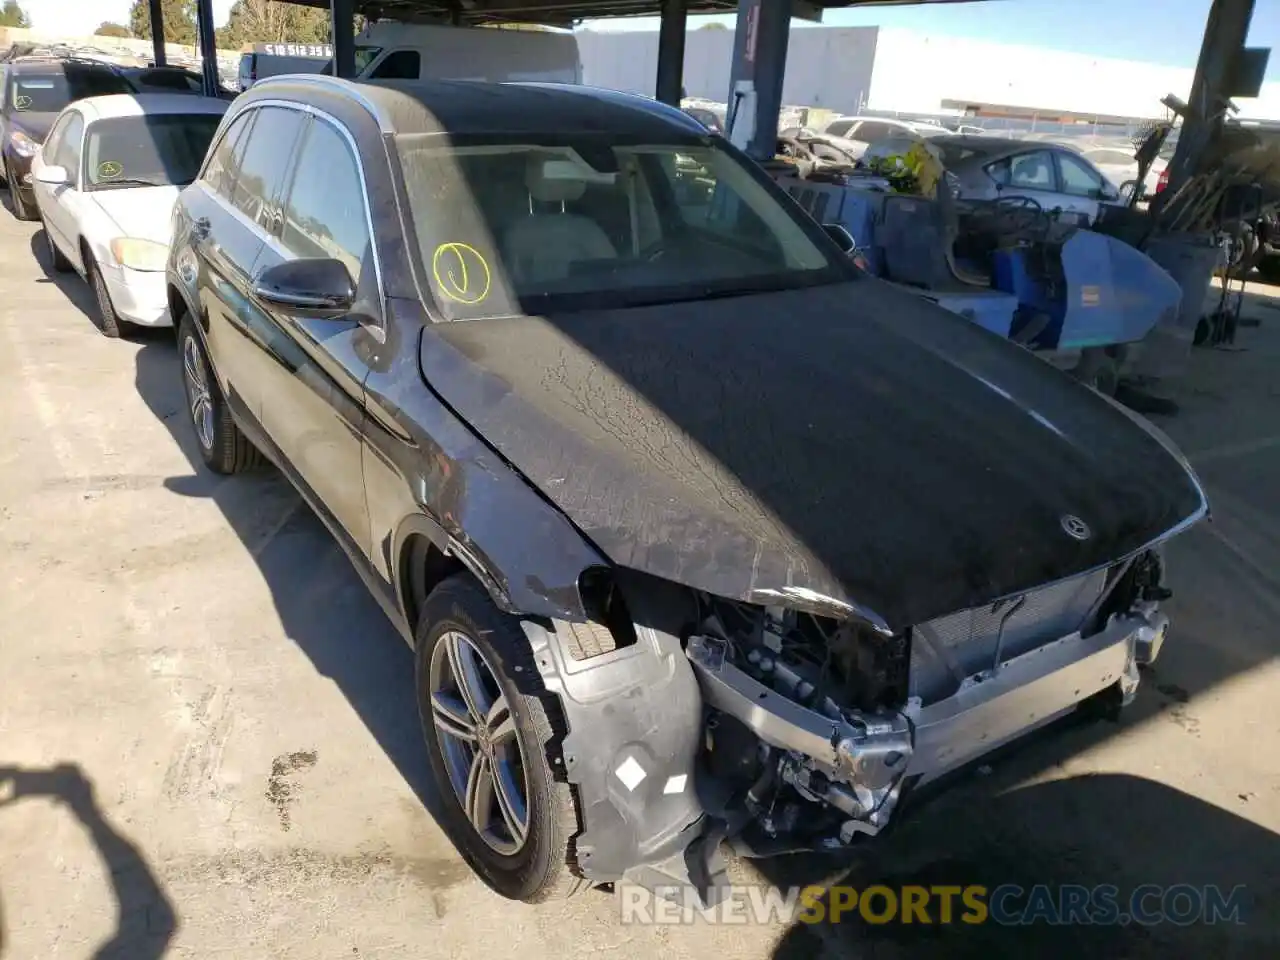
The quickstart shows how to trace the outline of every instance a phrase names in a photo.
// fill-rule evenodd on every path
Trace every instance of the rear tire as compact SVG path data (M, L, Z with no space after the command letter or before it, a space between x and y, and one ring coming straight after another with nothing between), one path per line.
M417 629L415 658L420 719L432 769L443 800L443 826L466 861L485 883L506 898L533 903L567 896L589 885L576 872L572 841L580 828L571 786L554 772L548 755L556 750L559 706L543 686L519 620L498 610L478 583L465 573L445 579L426 599ZM480 730L468 739L449 730ZM494 786L474 788L488 775ZM483 835L476 821L486 824Z
M190 418L203 461L210 469L219 474L230 475L259 466L263 461L262 455L236 425L213 373L202 341L189 314L183 314L178 325L178 342L183 371L184 393Z

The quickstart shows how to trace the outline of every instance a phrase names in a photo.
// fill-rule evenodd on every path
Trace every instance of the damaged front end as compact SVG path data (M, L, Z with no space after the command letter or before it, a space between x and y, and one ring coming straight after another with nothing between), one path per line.
M1110 567L895 632L855 617L842 620L782 606L759 606L688 591L658 632L640 628L637 646L601 657L601 667L640 655L649 661L648 677L624 683L632 692L620 698L580 697L566 702L566 752L572 752L585 829L579 840L584 875L600 882L626 878L645 885L691 883L706 903L716 902L723 877L722 840L737 854L755 856L842 848L886 828L903 794L1083 705L1114 711L1132 700L1139 682L1138 667L1155 661L1168 625L1158 605L1166 596L1159 553L1151 549ZM640 772L659 774L650 792L625 782ZM573 672L591 671L591 660L568 667L570 686ZM548 686L564 697L563 678L550 676ZM647 635L659 657L644 655ZM690 667L695 686L683 680ZM618 675L634 675L635 663Z

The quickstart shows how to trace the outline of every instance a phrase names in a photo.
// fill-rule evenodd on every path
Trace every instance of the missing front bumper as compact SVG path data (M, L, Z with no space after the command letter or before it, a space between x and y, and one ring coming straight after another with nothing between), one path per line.
M865 827L845 832L877 832L888 821L903 781L910 777L923 785L1073 710L1077 705L1104 690L1116 686L1124 703L1132 699L1138 683L1137 667L1155 660L1163 640L1168 621L1150 605L1127 615L1113 617L1104 630L1086 637L1077 632L1001 662L996 668L967 678L954 694L927 706L914 699L900 712L873 714L850 712L845 722L834 720L783 697L735 666L712 638L694 637L686 648L706 704L738 719L770 746L807 757L842 791L836 806Z

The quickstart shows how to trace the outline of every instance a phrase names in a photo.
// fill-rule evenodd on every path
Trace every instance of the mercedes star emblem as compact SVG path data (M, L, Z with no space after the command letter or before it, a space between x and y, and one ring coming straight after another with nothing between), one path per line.
M1077 516L1068 514L1061 517L1060 523L1064 531L1071 537L1079 541L1084 541L1090 539L1091 531L1087 524Z

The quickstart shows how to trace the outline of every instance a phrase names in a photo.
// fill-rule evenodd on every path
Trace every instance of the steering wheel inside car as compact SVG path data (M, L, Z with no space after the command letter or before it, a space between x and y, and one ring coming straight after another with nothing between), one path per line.
M1018 233L1030 230L1038 226L1047 225L1047 218L1043 207L1035 198L1027 196L1001 196L995 202L995 222L999 233Z

